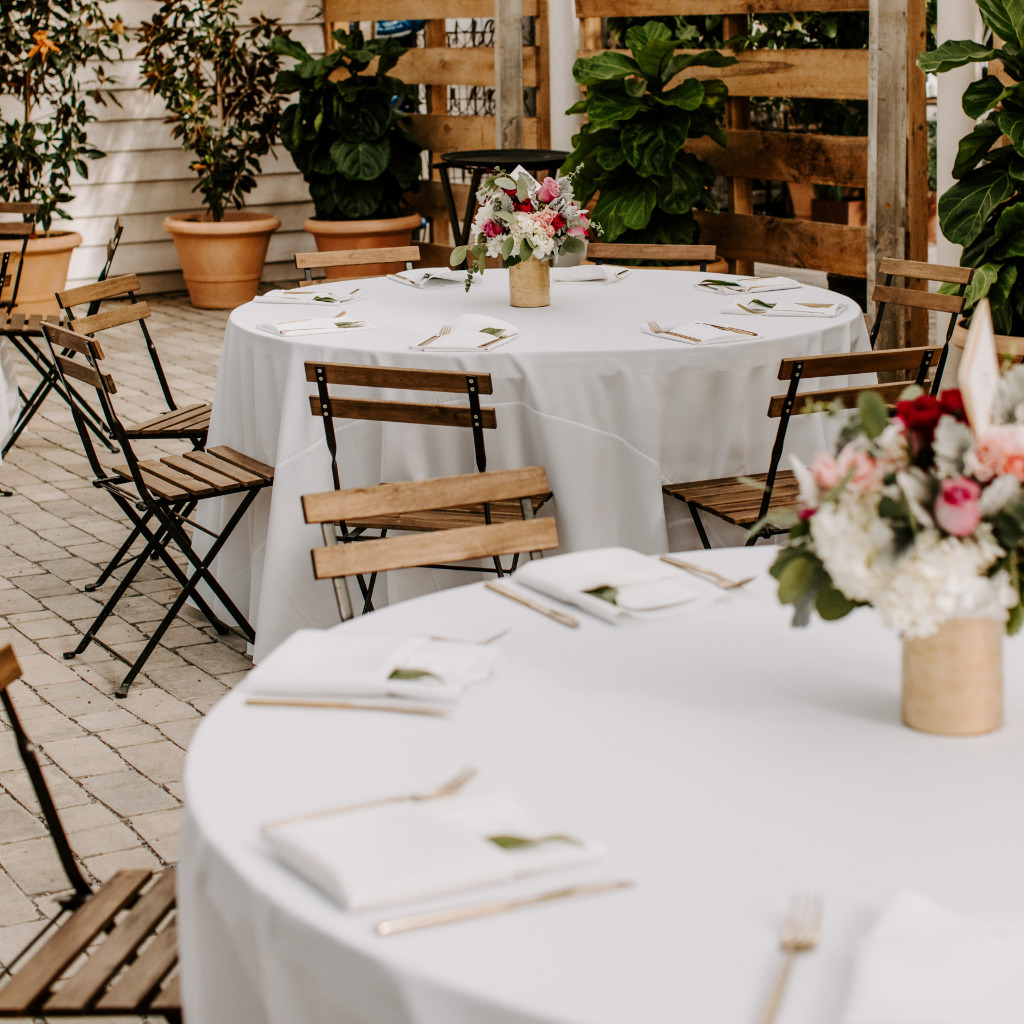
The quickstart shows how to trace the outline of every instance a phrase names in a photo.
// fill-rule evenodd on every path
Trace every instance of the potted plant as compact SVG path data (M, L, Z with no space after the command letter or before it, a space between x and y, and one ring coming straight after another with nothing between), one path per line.
M272 41L271 50L296 59L294 67L279 73L274 89L281 94L296 94L296 100L282 112L281 140L308 184L316 215L305 224L321 251L409 244L413 232L421 223L421 215L409 213L404 206L404 194L418 188L421 166L421 148L409 134L407 108L416 109L417 89L388 74L407 49L394 38L365 39L359 31L350 33L340 29L332 34L338 48L322 57L314 59L301 44L280 35ZM366 275L368 267L350 269L349 274ZM402 266L381 265L381 274Z
M280 32L278 20L261 15L244 24L237 19L241 0L167 0L140 30L142 73L148 89L165 101L174 135L196 157L191 165L199 177L193 191L201 193L205 211L166 217L162 226L173 236L192 304L201 308L233 308L256 295L271 233L281 225L277 216L242 209L246 195L255 187L261 158L267 154L276 136L282 100L272 90L281 59L266 44Z
M949 41L918 56L917 65L925 72L940 73L972 63L1001 61L1002 73L1011 81L1006 85L993 75L972 82L963 93L963 111L978 122L972 131L961 140L952 173L956 183L938 198L939 225L946 239L963 246L960 265L976 269L965 295L964 316L968 322L980 299L989 299L998 348L1002 351L1022 351L1020 336L1024 336L1024 246L1020 237L1024 219L1024 59L1021 55L1024 37L1014 0L984 0L979 6L984 23L1004 44L998 47L971 41ZM962 345L963 330L954 335L953 343Z
M727 90L722 80L699 81L692 78L670 87L671 80L692 66L722 67L735 63L735 58L712 51L676 55L675 50L686 43L662 23L653 21L627 29L625 36L631 55L606 51L573 64L574 79L586 88L586 95L568 111L586 114L587 120L573 140L574 149L563 166L563 173L575 173L575 193L583 204L598 195L592 218L602 225L606 241L687 244L697 241L699 230L693 215L693 209L719 209L710 190L716 176L707 164L683 148L687 139L708 135L724 146L725 137L719 123Z
M37 232L29 242L20 283L18 310L24 312L55 312L54 292L64 288L72 250L83 241L77 232L51 230L54 218L69 219L63 207L74 198L69 185L74 171L84 178L88 173L87 160L102 157L103 153L88 143L88 125L96 119L85 99L103 104L107 97L106 63L120 59L120 42L124 30L120 19L109 21L99 0L48 0L12 0L4 4L0 20L0 103L4 112L0 150L0 193L6 201L38 204ZM20 252L22 242L0 242L0 248ZM85 75L87 67L91 74L87 85Z

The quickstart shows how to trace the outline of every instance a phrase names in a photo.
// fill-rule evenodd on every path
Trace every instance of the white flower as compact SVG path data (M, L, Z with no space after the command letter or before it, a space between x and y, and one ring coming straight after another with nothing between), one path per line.
M875 440L881 459L890 467L907 465L908 460L908 447L905 432L900 421L892 420Z
M974 444L974 437L969 427L948 415L944 415L939 418L934 434L933 445L936 472L942 478L950 478L963 475L965 471L965 461Z
M814 547L837 588L850 599L874 604L885 584L894 556L894 535L888 524L877 515L877 498L870 502L851 496L836 503L824 503L809 521Z
M1021 490L1021 483L1013 476L1004 475L996 478L986 487L982 490L979 503L982 516L986 518L991 518L1007 505L1018 498Z
M921 470L912 466L910 469L896 473L896 482L917 522L925 528L932 528L935 524L927 506L931 505L932 490L929 484L927 475Z
M799 486L799 500L801 505L808 508L816 508L819 503L819 490L812 473L804 463L795 455L791 455L790 460L793 472Z

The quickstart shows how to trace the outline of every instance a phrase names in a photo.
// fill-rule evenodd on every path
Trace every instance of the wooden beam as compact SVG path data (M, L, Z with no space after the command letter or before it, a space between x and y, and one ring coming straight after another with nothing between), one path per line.
M443 20L447 18L489 18L495 15L495 0L324 0L324 18L327 23L365 21L415 19L432 20ZM538 15L539 0L522 0L524 18Z
M494 144L496 120L493 116L477 115L447 115L443 113L412 115L408 124L412 136L421 146L438 154L450 151L492 149ZM534 118L522 118L523 144L525 148L542 148L538 142L539 134L539 120Z
M705 0L624 0L576 0L577 16L581 18L628 17L700 16L709 14L738 15L797 12L802 11L862 11L868 9L868 0L714 0L713 4Z
M905 255L909 260L928 262L928 192L927 171L928 155L927 110L924 73L916 66L916 55L926 48L927 19L926 14L926 0L907 0L907 138L906 225ZM929 323L927 314L919 310L912 310L909 315L907 330L907 344L911 346L927 345L929 338ZM926 289L926 285L922 282L919 287Z
M494 143L497 149L517 149L523 147L523 102L524 68L522 38L522 0L495 0L496 8L494 22L494 78L496 113L496 121Z
M454 48L433 46L408 49L395 66L394 74L407 83L430 85L457 85L494 87L496 74L494 49L489 47L464 47ZM532 87L537 85L536 47L523 47L523 85ZM348 71L340 67L329 77L333 81L347 77ZM375 59L368 67L371 74L377 65Z
M754 213L752 180L744 176L729 176L727 180L728 207L732 213L746 215ZM750 130L750 98L731 96L726 100L726 129L734 131ZM723 34L726 39L749 34L749 15L727 15L723 20ZM735 273L749 275L754 271L753 261L736 260L731 268Z

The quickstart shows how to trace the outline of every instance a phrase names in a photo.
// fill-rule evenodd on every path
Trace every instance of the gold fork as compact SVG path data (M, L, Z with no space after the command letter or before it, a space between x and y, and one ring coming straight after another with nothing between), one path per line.
M701 339L661 328L655 321L648 321L646 326L655 334L665 334L677 337L696 343L700 343Z
M442 324L438 331L434 336L430 337L419 343L418 343L416 347L423 347L443 336L452 332L452 324Z
M407 801L420 802L455 795L478 773L475 767L467 767L448 780L432 790L421 793L403 794L329 808L287 817L267 823L262 826L265 831L298 821L304 820Z
M758 1024L773 1024L779 1010L792 963L796 955L813 949L821 939L822 897L817 894L801 894L797 893L792 899L780 932L780 945L783 957L775 982Z
M733 589L741 587L752 581L757 577L747 577L740 580L733 580L720 574L713 570L704 566L678 559L668 555L662 555L659 560L688 572L694 573L705 577L721 589Z

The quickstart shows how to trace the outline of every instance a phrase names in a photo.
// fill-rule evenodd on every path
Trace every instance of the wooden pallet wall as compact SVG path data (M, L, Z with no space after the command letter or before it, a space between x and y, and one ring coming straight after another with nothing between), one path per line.
M429 162L435 163L443 152L497 148L498 118L489 116L451 114L448 110L448 89L453 86L497 86L495 47L448 47L445 19L495 19L497 0L325 0L324 13L327 46L331 45L330 32L349 23L412 19L426 21L424 47L410 48L391 72L405 82L426 87L426 111L412 116L413 135L428 152ZM550 99L548 83L547 0L522 0L522 16L534 19L534 45L522 47L522 85L536 89L536 116L523 118L519 128L524 148L547 148L550 143ZM433 244L421 245L425 264L446 264L450 250L448 214L437 171L432 171L417 193L410 196L410 207L433 221ZM455 184L453 190L457 210L464 210L469 186Z
M726 118L727 149L703 138L687 145L728 181L729 213L698 213L702 241L717 244L720 255L736 263L739 272L750 272L753 260L810 268L871 279L881 256L896 255L927 261L927 146L924 80L913 61L925 46L925 0L575 0L581 24L581 57L601 51L601 18L725 15L724 37L747 33L748 18L760 14L808 11L865 11L902 14L906 21L906 120L896 120L895 131L906 129L906 238L903 252L875 251L874 239L886 237L886 232L869 211L869 228L768 217L753 213L752 186L753 179L872 188L878 153L893 148L894 138L884 136L885 124L872 138L757 131L749 128L749 97L788 97L867 101L871 96L871 74L886 75L876 50L767 49L736 53L737 64L723 68L691 68L684 75L702 79L721 78L729 88ZM901 205L882 195L878 201L882 220Z

